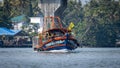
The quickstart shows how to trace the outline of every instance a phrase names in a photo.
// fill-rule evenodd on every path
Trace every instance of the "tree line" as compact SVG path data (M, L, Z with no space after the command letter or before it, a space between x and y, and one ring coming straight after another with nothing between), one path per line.
M21 15L23 15L23 14L27 16L28 17L34 16L39 13L40 13L40 9L38 7L38 1L40 0L3 0L3 3L2 4L4 5L0 6L0 27L3 27L12 28L12 25L11 18Z
M79 41L81 44L82 45L94 47L112 47L116 46L116 42L118 42L120 38L120 0L119 1L117 0L91 0L88 2L83 6L82 6L81 2L79 2L69 1L68 6L68 7L63 14L64 20L63 18L64 23L65 21L67 26L71 21L75 23L76 26L75 27L73 30L76 36L79 40Z
M113 47L115 46L117 41L119 41L120 37L120 0L91 0L88 2L83 6L81 2L77 2L72 0L69 0L67 6L66 10L61 14L62 20L64 25L68 26L70 22L74 22L75 26L73 30L73 32L76 37L79 41L81 45L95 47ZM41 12L39 8L38 7L38 1L40 0L4 0L2 7L0 4L0 27L3 27L12 28L12 23L10 19L13 17L24 14L29 17L30 16L35 16Z

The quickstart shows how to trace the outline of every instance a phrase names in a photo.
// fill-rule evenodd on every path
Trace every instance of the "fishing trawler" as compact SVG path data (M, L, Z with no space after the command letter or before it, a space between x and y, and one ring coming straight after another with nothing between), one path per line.
M68 50L72 50L76 49L79 45L79 44L75 38L74 39L74 35L73 37L71 33L71 28L73 28L74 24L72 23L70 23L69 28L63 28L63 26L62 25L59 17L45 17L43 27L43 29L41 33L39 33L38 40L38 45L33 44L35 45L33 46L35 51L44 51L59 50L64 50L62 49Z

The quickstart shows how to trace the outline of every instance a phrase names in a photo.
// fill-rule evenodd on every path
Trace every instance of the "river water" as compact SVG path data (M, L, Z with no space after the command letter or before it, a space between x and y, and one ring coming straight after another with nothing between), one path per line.
M79 48L72 52L62 53L64 52L49 53L51 52L34 52L32 48L0 48L0 68L120 68L120 48Z

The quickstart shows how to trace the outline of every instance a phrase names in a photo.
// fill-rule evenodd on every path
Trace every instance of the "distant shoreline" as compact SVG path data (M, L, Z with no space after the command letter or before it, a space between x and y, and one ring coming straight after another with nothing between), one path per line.
M2 45L1 47L0 45L0 48L32 48L32 45L28 45L16 46L15 45L11 46L6 46Z

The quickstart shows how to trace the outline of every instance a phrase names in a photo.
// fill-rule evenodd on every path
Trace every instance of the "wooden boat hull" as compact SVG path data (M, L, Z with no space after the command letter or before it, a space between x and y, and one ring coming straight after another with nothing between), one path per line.
M62 25L59 17L47 17L44 19L44 23L43 30L39 35L39 38L37 44L38 42L37 46L34 47L34 50L39 51L46 51L55 50L59 50L63 49L72 50L76 49L79 45L77 41L71 33L71 29L65 28L64 29ZM74 28L73 27L74 25L73 24L68 27Z
M33 49L36 51L46 51L55 50L59 50L63 49L72 50L76 49L79 45L75 39L73 38L61 37L57 37L53 39L50 39L41 46L43 47L35 46L37 47Z

